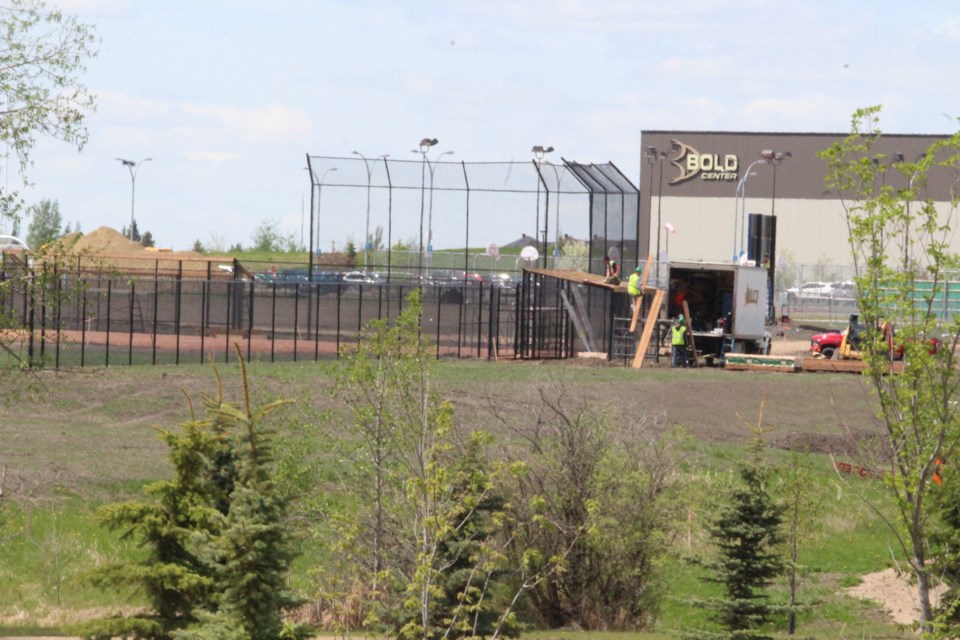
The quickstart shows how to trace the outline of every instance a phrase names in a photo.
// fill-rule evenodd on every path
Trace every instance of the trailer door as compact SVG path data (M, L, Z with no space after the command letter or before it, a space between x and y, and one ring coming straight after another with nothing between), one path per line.
M765 332L765 321L767 309L767 270L762 268L739 267L735 280L734 303L734 317L733 334L739 338L761 339Z

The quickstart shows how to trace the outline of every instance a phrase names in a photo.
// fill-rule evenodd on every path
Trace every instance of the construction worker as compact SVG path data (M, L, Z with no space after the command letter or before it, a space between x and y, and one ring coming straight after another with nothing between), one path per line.
M608 256L604 256L605 274L605 282L611 284L620 284L620 269L619 264Z
M627 288L629 296L631 297L631 308L635 309L643 294L643 291L640 284L641 278L642 268L641 266L637 266L634 272L629 276Z
M671 327L671 333L672 355L671 367L674 368L678 366L686 367L687 358L686 353L686 333L687 329L684 316L680 314L675 319Z

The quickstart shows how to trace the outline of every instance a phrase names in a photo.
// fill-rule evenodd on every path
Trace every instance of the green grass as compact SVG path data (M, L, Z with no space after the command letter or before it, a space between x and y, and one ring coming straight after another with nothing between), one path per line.
M46 632L90 611L108 613L138 601L132 594L104 594L85 585L80 578L92 567L133 556L137 550L96 524L93 511L104 501L137 497L143 483L163 476L168 468L164 450L152 426L174 427L188 415L179 387L213 392L216 387L208 366L196 364L177 367L130 367L42 373L50 392L46 404L14 406L1 429L3 455L19 461L49 455L53 471L0 531L0 622L19 633ZM831 637L841 627L848 637L901 637L898 628L879 619L874 607L839 594L841 588L858 583L859 576L891 565L894 539L860 495L883 505L884 498L875 480L836 474L830 457L815 454L813 490L823 498L822 530L804 545L800 559L805 571L799 599L814 606L800 615L800 636ZM665 594L656 632L612 634L543 631L524 635L539 640L569 639L658 640L708 624L708 616L690 600L717 592L702 570L689 562L691 555L710 553L703 527L735 462L745 454L741 441L712 441L688 437L678 452L680 522L676 522L675 552L662 561L661 584ZM638 372L616 366L572 366L559 363L531 363L437 362L435 381L442 396L470 395L504 397L547 383L632 393L638 388L678 380L677 372L663 369ZM259 401L285 397L296 400L277 426L287 446L309 445L316 456L317 434L307 426L324 423L322 399L339 364L326 360L319 363L249 364L253 392ZM306 589L310 584L310 570L330 554L309 536L300 544L303 554L294 567L293 585ZM819 392L827 379L815 376L781 376L770 379L771 386L785 386L800 396ZM236 398L239 368L235 363L219 367L228 398ZM707 371L691 373L709 386L730 380L728 372ZM334 486L339 462L331 457L318 472L328 479L326 487ZM774 469L788 462L790 453L772 448L766 453ZM109 389L93 400L87 393L61 394L56 389ZM351 506L327 495L324 507L343 509ZM776 602L785 602L785 588L781 582L772 590ZM74 473L68 483L56 473L57 465ZM761 374L745 374L736 381L765 380ZM29 414L29 429L17 422ZM152 393L130 393L139 388Z

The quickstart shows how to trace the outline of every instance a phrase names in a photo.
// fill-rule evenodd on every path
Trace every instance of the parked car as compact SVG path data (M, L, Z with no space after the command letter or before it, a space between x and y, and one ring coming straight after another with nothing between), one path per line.
M786 290L788 302L807 301L828 299L832 297L833 293L833 284L824 282L808 282L795 287L790 288Z
M509 273L496 273L490 275L490 281L493 286L501 288L506 288L510 289L514 288L518 281Z
M378 284L382 282L378 274L372 272L354 271L344 273L341 277L341 281L346 284L367 285Z
M852 281L844 281L832 284L831 297L836 300L852 300L856 298L856 284Z

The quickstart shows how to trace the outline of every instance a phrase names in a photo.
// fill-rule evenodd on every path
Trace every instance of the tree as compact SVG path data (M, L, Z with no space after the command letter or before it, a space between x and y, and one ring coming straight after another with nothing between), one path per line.
M960 133L936 141L914 162L873 151L881 136L879 125L879 105L854 112L850 134L819 154L828 164L827 186L841 197L856 274L858 308L868 329L864 349L868 380L879 401L879 415L886 441L876 465L885 470L883 485L896 507L896 517L888 522L916 579L921 631L931 631L933 618L930 590L934 568L930 560L938 555L930 546L932 507L929 498L936 487L934 477L940 460L955 460L960 444L958 390L960 374L954 354L960 340L960 315L941 313L937 302L943 297L948 276L960 269L960 255L950 249L953 231L949 222L956 213L956 193L942 211L925 191L927 175L932 171L957 171L960 167ZM880 328L890 322L896 329L896 342L904 347L903 371L892 376L891 344ZM945 335L945 347L930 354L929 337L935 335ZM889 171L899 174L898 180L881 173Z
M152 232L148 231L145 231L140 241L144 247L155 247L155 242L152 235Z
M370 243L371 250L376 251L380 251L384 249L383 228L381 225L377 225L373 233L367 238Z
M262 426L267 415L286 403L279 401L252 408L246 365L237 347L242 370L243 402L241 409L225 402L219 376L217 396L202 395L207 417L186 422L179 433L160 432L169 447L175 478L149 485L145 491L153 501L110 505L100 511L103 520L111 529L121 529L147 551L142 559L103 568L91 575L93 583L105 588L138 588L146 594L151 609L144 614L128 618L113 617L81 625L75 630L88 638L102 640L121 635L148 638L275 640L280 637L301 638L306 630L283 622L282 613L300 602L288 590L285 577L295 554L286 520L287 494L275 483L275 463L272 453L272 434Z
M296 554L286 520L289 503L285 491L275 483L274 458L270 435L262 426L264 418L285 402L276 402L251 409L250 393L244 372L244 404L241 409L221 403L217 416L233 429L232 444L234 478L229 495L229 509L223 516L219 531L212 536L206 548L208 565L214 573L217 590L215 612L203 608L196 613L200 621L177 635L184 640L215 639L234 637L246 640L277 640L283 631L288 638L306 637L306 629L284 628L283 613L302 603L289 590L286 580L289 567Z
M515 498L517 551L535 548L543 558L566 557L562 571L552 574L528 593L532 612L546 628L573 627L598 630L639 628L654 621L662 591L656 588L659 561L668 548L670 527L669 500L673 471L672 436L658 436L651 420L623 421L631 426L615 431L613 418L583 403L578 403L562 385L539 390L539 410L528 422L513 429L530 446L526 459L530 472L518 479ZM514 556L513 564L523 564L523 556Z
M205 420L191 420L183 424L180 431L160 430L160 436L167 444L174 471L173 478L147 485L143 491L149 501L109 504L98 510L101 522L110 529L122 531L122 537L135 540L145 553L140 560L102 567L86 578L90 583L103 589L137 589L145 595L148 605L146 613L130 617L110 617L78 625L73 631L86 638L103 639L133 634L138 638L169 639L173 632L196 622L196 611L213 609L214 574L203 562L193 537L198 534L210 535L217 532L219 514L214 505L223 500L212 492L216 492L213 475L217 470L211 463L226 444L209 418Z
M264 220L259 223L254 232L252 240L254 250L268 252L291 251L295 250L296 244L292 233L285 236L279 231L279 221L274 221Z
M26 171L38 134L45 134L82 148L88 136L83 119L94 109L95 99L80 81L86 62L97 55L97 41L92 28L59 11L48 9L42 0L12 0L0 12L0 27L4 35L0 50L0 84L4 89L4 104L0 111L0 136L18 157L20 174L26 179ZM0 213L9 216L15 215L19 202L17 194L4 192L0 201Z
M62 221L58 202L44 199L30 207L27 214L31 219L28 228L26 242L32 248L38 248L62 236Z
M797 593L803 568L800 563L801 550L812 535L821 528L818 516L822 506L822 501L812 489L813 483L813 472L811 460L808 455L794 452L791 457L791 462L782 475L781 493L783 497L784 520L788 562L786 568L788 587L788 635L793 635L796 630Z
M558 571L565 555L545 556L520 547L512 517L517 508L508 500L507 480L522 472L521 466L492 461L490 436L482 432L459 435L454 427L452 406L433 393L430 349L420 330L422 307L416 289L406 299L403 310L394 321L378 320L365 326L356 350L344 350L338 391L351 408L350 441L357 445L346 451L351 463L345 485L355 488L348 502L359 505L356 514L341 514L335 536L339 539L338 556L344 563L324 579L327 602L347 598L331 586L361 594L364 611L358 616L365 628L393 632L404 638L494 638L514 634L516 627L513 610L521 594L537 586L546 577ZM338 587L346 573L350 578L345 587Z
M739 464L737 471L738 480L734 481L721 501L718 514L708 525L708 532L718 551L717 559L707 565L714 573L713 581L719 583L724 591L724 597L703 601L703 606L714 612L714 619L726 630L727 634L713 634L699 631L697 637L721 637L733 640L768 639L759 629L767 620L773 611L764 591L784 570L784 562L777 547L782 539L783 509L775 503L767 488L767 471L762 462L763 446L762 433L758 425L748 459Z

